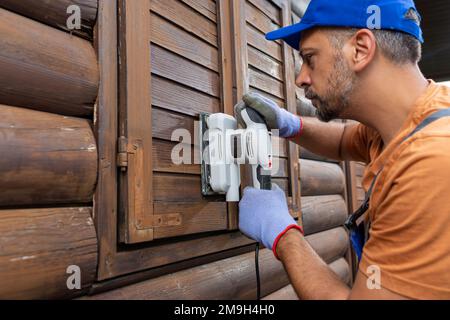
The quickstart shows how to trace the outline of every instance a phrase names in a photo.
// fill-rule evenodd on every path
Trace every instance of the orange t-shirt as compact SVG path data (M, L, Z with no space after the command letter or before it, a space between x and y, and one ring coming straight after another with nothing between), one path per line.
M355 160L368 163L363 179L364 190L368 190L375 175L384 164L384 169L378 178L373 190L368 214L371 220L369 239L364 247L359 270L368 277L373 275L371 266L378 267L382 287L406 297L417 299L450 299L450 117L439 119L399 145L402 140L411 132L428 116L441 109L450 108L450 88L431 82L427 90L418 100L415 107L405 122L399 134L383 149L383 142L378 132L361 124L352 127L349 139L343 142L343 146Z

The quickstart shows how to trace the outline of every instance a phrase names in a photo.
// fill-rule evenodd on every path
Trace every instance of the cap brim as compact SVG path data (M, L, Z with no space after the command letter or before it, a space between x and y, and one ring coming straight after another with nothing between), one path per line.
M296 50L299 50L299 46L301 38L301 33L306 30L310 29L314 27L314 25L300 22L296 24L289 26L270 32L266 34L266 39L271 41L278 40L283 40L289 45Z

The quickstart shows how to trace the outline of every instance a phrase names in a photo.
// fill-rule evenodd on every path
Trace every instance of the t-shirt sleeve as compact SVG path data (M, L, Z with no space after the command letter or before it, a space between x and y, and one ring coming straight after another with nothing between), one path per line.
M349 154L352 161L358 161L366 163L370 163L370 146L374 136L375 132L371 129L364 125L357 123L353 124L355 125L351 125L346 128L347 132L342 141L343 154Z
M382 287L404 296L415 299L450 299L450 157L450 137L417 138L401 152L393 167L389 171L384 178L383 188L387 188L385 197L374 210L372 217L372 222L369 239L364 249L360 269L368 277L372 276L373 265L380 270L380 279Z

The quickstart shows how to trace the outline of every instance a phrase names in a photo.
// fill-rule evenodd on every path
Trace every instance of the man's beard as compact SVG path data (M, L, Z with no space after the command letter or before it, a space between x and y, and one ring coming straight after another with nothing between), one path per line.
M341 118L349 107L351 94L354 90L356 81L356 77L349 67L342 54L338 52L335 56L334 67L327 81L327 92L322 96L317 95L312 89L308 88L305 92L306 98L317 101L316 106L316 114L319 119L324 122L329 122L332 120Z

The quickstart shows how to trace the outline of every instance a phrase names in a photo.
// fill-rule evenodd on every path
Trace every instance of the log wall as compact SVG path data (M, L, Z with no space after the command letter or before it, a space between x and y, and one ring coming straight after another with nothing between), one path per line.
M98 92L99 79L97 57L91 40L97 13L97 0L14 1L0 0L0 231L0 299L67 299L86 294L96 280L98 257L97 235L92 217L92 202L97 179L98 164L97 145L93 128L93 111ZM70 33L66 31L67 7L73 3L81 7L82 29ZM79 271L80 289L75 279Z
M99 4L105 5L104 1L80 0L72 2L81 6L84 27L73 36L64 29L68 0L42 1L18 1L0 0L0 133L1 137L0 184L5 191L0 194L0 284L0 298L71 298L87 294L100 276L96 274L98 265L111 263L111 252L116 249L117 241L97 243L97 234L92 219L92 199L96 185L99 159L102 168L110 168L114 163L98 157L96 139L92 127L99 120L93 118L99 85L99 68L95 50L91 41ZM158 242L152 246L131 247L122 246L118 266L114 265L115 272L101 277L113 277L143 270L148 266L161 268L164 263L175 264L202 253L182 249L204 241L201 237L194 239L196 234L208 232L217 234L214 245L205 244L205 254L235 249L235 256L216 262L205 257L203 265L130 285L95 296L90 298L163 299L253 299L256 293L253 252L241 254L250 242L231 230L236 230L235 212L220 198L209 201L200 195L200 170L198 165L172 165L171 152L174 145L171 134L174 129L185 129L193 135L198 113L228 111L242 80L250 90L266 95L284 107L289 106L286 50L280 42L266 42L263 34L284 24L280 9L271 1L255 0L236 2L243 9L240 23L246 43L245 54L248 60L243 73L232 79L227 52L231 48L220 45L226 35L222 28L232 28L219 22L227 16L219 0L151 0L149 14L150 46L151 105L152 143L151 154L154 209L161 217L179 213L182 223L154 229L154 237ZM346 214L344 197L345 181L339 164L305 152L299 163L301 170L300 180L295 179L302 187L302 208L306 238L326 263L347 282L351 282L351 273L344 257L348 247L348 237L341 225ZM260 259L263 295L289 292L288 280L281 265L268 250L262 250ZM272 178L292 197L292 174L297 163L296 153L292 164L292 146L280 139L281 148L276 155L280 161L280 168ZM81 269L82 289L74 290L67 289L67 268L75 264ZM116 150L116 136L107 136L101 149ZM107 113L109 124L103 120L101 128L117 128L116 114ZM313 115L310 105L302 103L297 106ZM176 249L173 255L163 251L167 247ZM115 228L106 231L109 235L118 233ZM97 221L111 227L101 216ZM117 212L111 205L113 218L117 219ZM115 88L111 80L109 88Z
M78 203L91 203L97 176L97 152L95 138L88 120L69 117L26 109L0 105L0 154L0 185L4 187L0 195L0 207L24 206Z
M85 298L97 300L142 299L166 299L170 300L187 299L214 299L218 300L237 299L255 299L256 295L255 276L254 252L252 252L207 264L121 288ZM326 233L322 233L306 238L314 249L345 282L349 276L348 264L340 258L347 249L347 239L342 229L334 229ZM260 251L260 271L262 295L266 296L288 285L289 281L281 263L274 258L273 253L269 250L265 249Z
M90 42L22 16L0 8L0 68L0 104L23 107L71 116L91 117L98 91L98 69L96 55L93 47ZM35 3L43 4L48 2L36 1Z
M93 36L93 29L96 21L98 5L98 0L57 0L47 1L25 0L0 0L0 6L8 10L48 25L52 27L61 29L91 40ZM67 25L67 20L70 14L67 13L67 9L72 5L77 5L80 9L81 25L81 29L68 30Z
M91 217L92 209L88 207L28 209L0 210L0 299L64 299L76 297L86 293L93 283L95 279L97 263L97 240L93 221ZM72 273L67 273L69 266L78 266L80 270L81 288L72 290L68 289L67 282Z

